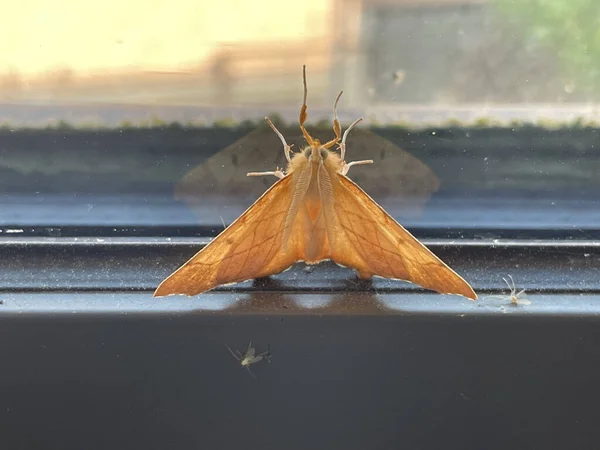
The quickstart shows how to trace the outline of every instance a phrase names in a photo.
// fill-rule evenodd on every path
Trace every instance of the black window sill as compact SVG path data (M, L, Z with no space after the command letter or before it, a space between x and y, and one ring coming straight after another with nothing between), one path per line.
M58 291L151 291L169 274L206 244L210 238L93 237L61 238L6 237L0 240L0 250L4 256L0 261L0 285L4 292L15 291L47 292ZM519 288L531 293L571 293L575 294L600 292L600 279L596 276L600 265L600 242L591 240L422 239L423 243L464 277L479 292L488 293L506 289L502 277L513 276ZM264 291L275 292L338 292L346 294L354 292L404 293L425 292L418 287L406 282L375 278L370 282L358 281L352 271L325 261L308 271L302 262L286 272L264 280L249 281L230 286L217 288L215 292L251 293Z
M1 240L0 281L0 358L4 362L0 375L0 448L127 449L250 448L277 449L335 448L354 449L420 448L471 449L540 448L592 448L600 435L597 427L600 327L600 245L595 241L425 240L426 244L469 281L482 298L478 301L434 294L404 282L376 279L371 283L357 280L352 271L324 262L308 272L302 264L271 278L222 287L198 297L151 297L157 283L208 241L204 238L35 238L7 237ZM226 345L243 351L251 338L260 352L270 343L273 361L253 365L254 380L227 351ZM483 297L507 292L501 277L509 274L528 292L532 305L512 307L505 301Z

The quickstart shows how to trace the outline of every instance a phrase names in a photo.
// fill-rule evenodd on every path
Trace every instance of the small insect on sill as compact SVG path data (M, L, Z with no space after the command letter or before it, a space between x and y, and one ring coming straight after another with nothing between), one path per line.
M509 295L500 295L486 296L485 299L493 299L510 300L510 306L522 306L531 305L531 300L527 299L525 295L525 288L518 292L517 291L513 277L509 273L510 283L506 278L502 278L507 285L510 291Z
M307 116L307 94L306 71L304 66L303 73L304 98L299 117L300 129L308 145L299 152L293 152L284 137L267 117L266 120L281 141L288 164L285 170L278 168L273 171L248 173L249 176L274 175L278 180L249 208L213 240L160 284L154 293L155 297L179 294L191 296L200 294L221 285L265 277L282 272L298 262L313 264L328 260L357 271L361 279L369 279L373 276L409 281L440 293L461 295L476 301L477 296L469 284L408 232L347 176L350 167L361 164L372 164L372 159L346 163L346 141L349 133L363 118L355 120L343 134L337 115L337 107L342 91L336 98L333 109L333 129L335 137L324 144L312 137L304 126ZM337 145L339 153L331 149Z
M250 365L260 362L263 358L267 360L267 362L271 362L270 357L271 359L270 345L267 346L267 351L260 354L256 355L256 351L252 344L252 340L250 340L247 351L243 355L236 349L234 352L230 347L226 345L226 346L229 351L240 363L242 367L245 367L253 378L257 379L250 369Z

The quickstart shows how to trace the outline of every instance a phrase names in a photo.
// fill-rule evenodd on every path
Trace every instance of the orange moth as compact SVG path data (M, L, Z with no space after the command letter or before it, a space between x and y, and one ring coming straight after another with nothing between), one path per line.
M299 261L314 264L327 260L357 270L359 278L366 279L376 276L409 281L440 293L458 294L476 300L476 294L468 283L431 252L390 216L359 187L345 175L353 165L374 163L370 160L345 163L347 133L363 118L357 120L342 134L337 115L337 105L342 93L338 95L334 107L334 130L335 138L325 143L313 138L305 128L307 88L305 66L303 70L304 99L299 118L300 128L308 144L302 151L293 153L285 139L268 118L266 120L282 142L288 165L286 170L248 173L248 176L273 175L279 179L264 194L224 231L160 284L154 293L155 297L174 294L197 295L223 284L234 283L280 273ZM330 149L336 145L340 154Z

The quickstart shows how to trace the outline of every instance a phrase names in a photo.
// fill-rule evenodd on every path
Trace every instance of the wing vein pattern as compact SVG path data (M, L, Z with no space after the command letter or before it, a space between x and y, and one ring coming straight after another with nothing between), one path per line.
M339 264L356 269L362 278L368 278L375 275L387 278L406 280L441 293L454 293L476 299L475 294L467 283L390 216L359 187L343 174L337 174L338 178L334 184L335 210L336 221L339 226L336 235L336 245L332 247L332 259Z
M176 287L177 292L189 295L195 295L220 285L238 282L260 277L285 270L298 259L298 236L301 232L291 231L286 251L281 250L283 236L293 197L291 190L294 186L292 176L287 176L278 181L235 221L217 237L163 282L154 295L161 296L162 292L169 293ZM296 229L296 223L292 223L291 228Z

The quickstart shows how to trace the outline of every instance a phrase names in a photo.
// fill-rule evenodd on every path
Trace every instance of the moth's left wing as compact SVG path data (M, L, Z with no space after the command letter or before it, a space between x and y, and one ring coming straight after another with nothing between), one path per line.
M299 182L295 172L278 181L268 190L244 213L218 236L176 271L162 282L156 290L153 296L162 296L176 294L196 295L222 284L233 283L266 276L283 271L299 259L299 249L304 245L302 229L305 225L302 220L290 221L289 216L290 212L298 211L299 206L293 203L301 200L294 191ZM284 249L283 244L284 233L288 238ZM292 232L286 232L286 225L293 227Z

